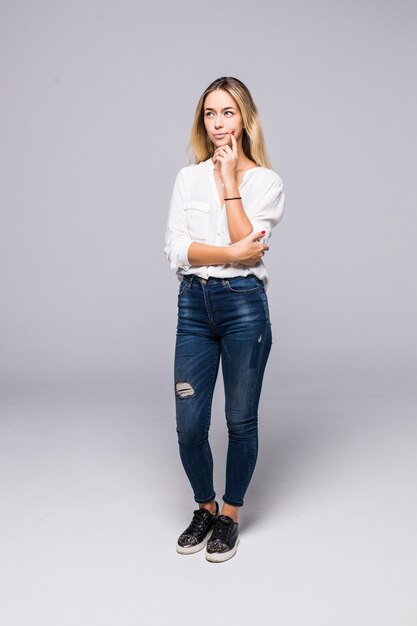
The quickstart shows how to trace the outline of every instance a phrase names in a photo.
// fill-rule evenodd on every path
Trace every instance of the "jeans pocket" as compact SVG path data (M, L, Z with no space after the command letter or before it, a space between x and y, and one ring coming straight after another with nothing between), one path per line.
M263 287L262 282L258 278L251 274L245 276L239 276L223 280L223 284L226 289L232 293L241 294L254 294L262 291Z

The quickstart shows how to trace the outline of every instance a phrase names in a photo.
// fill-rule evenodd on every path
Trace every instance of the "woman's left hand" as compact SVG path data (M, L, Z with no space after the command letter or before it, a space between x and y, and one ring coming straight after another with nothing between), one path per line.
M226 145L216 148L213 155L213 161L216 165L217 160L220 165L220 174L223 184L237 181L236 180L236 167L238 158L237 143L232 131L230 134L232 146Z

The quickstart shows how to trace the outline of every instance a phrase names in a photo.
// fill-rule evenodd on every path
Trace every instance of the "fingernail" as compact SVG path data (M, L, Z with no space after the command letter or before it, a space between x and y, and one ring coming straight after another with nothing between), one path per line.
M265 234L266 231L264 229L262 232L261 230L262 234Z

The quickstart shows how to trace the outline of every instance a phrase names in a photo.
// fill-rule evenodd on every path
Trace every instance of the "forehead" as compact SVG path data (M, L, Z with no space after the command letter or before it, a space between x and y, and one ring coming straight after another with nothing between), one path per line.
M218 89L211 92L206 96L204 104L204 108L221 109L227 107L232 107L238 109L238 106L235 99L226 91L222 89Z

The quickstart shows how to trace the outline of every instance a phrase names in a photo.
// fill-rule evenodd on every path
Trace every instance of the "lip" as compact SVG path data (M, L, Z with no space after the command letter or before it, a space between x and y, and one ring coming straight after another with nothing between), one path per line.
M225 133L227 132L223 133L214 134L215 137L219 137L220 138L230 133Z

